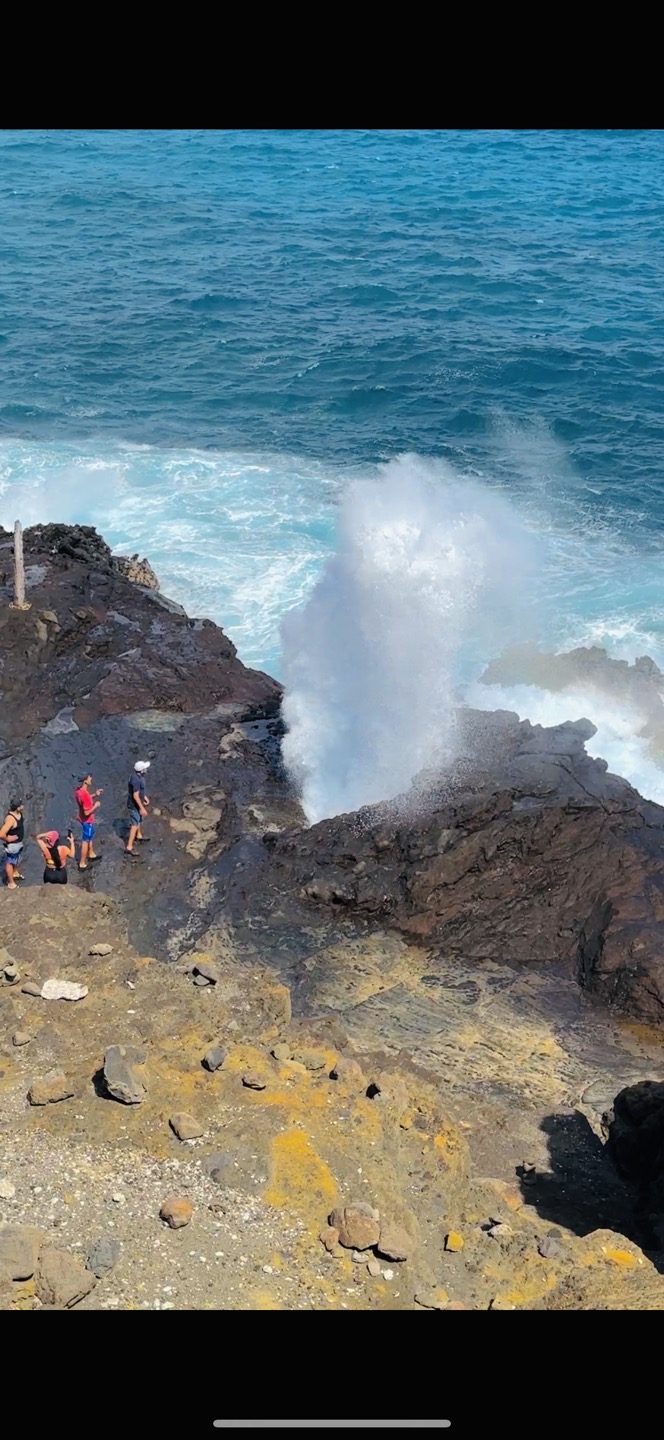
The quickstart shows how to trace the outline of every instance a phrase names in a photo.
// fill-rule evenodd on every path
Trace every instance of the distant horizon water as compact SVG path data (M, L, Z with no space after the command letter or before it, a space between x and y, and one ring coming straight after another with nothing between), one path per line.
M322 701L313 646L336 634L332 617L321 626L319 583L343 543L347 545L342 595L363 595L359 629L380 634L375 605L383 582L361 559L362 503L355 523L346 507L357 486L388 485L394 504L382 527L408 529L397 585L404 611L433 627L421 640L422 688L428 658L442 654L438 627L453 624L444 646L449 684L473 685L491 653L476 573L489 574L476 546L498 502L528 538L528 576L510 576L510 638L519 634L555 649L594 643L627 660L647 652L664 667L664 613L661 558L664 524L664 251L664 132L5 131L0 134L0 522L54 520L96 524L115 550L146 553L167 594L223 625L245 662L278 674L305 674L311 714ZM638 737L638 717L603 715L599 743L612 765L657 799L661 778ZM432 509L444 568L436 572L418 487L424 469L437 493ZM538 693L517 696L519 713L559 716L567 701ZM282 643L282 621L308 603L295 657ZM471 547L464 550L458 523L466 494ZM450 600L451 575L459 576L464 610ZM433 590L426 599L421 561L424 551ZM412 509L425 529L418 541L408 517Z

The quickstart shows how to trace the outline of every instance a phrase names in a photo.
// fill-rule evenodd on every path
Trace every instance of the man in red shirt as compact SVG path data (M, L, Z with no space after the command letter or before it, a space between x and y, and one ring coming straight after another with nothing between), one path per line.
M91 794L92 776L89 774L82 779L74 797L78 808L78 819L81 826L82 837L79 870L87 869L89 863L93 863L101 859L94 851L93 845L95 832L94 816L100 805L99 797L104 793L100 788Z

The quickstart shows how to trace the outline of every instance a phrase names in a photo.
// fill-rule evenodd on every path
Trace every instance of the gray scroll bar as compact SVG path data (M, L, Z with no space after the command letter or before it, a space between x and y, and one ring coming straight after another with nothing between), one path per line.
M213 1423L216 1428L381 1428L399 1428L403 1429L422 1428L449 1428L452 1423L448 1420L364 1420L215 1420Z

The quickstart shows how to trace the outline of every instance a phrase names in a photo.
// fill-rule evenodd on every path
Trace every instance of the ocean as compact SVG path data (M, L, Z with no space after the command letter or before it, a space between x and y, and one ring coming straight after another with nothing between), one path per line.
M620 659L647 653L664 666L662 571L664 416L664 131L3 131L0 140L0 523L64 520L96 524L116 550L148 555L166 591L193 613L221 622L247 663L277 674L287 685L293 766L301 769L311 817L380 797L405 780L445 730L451 696L461 684L476 698L481 666L506 643L531 638L552 649L599 643ZM498 697L535 721L577 717L580 704L600 727L594 748L652 798L664 799L664 778L639 737L639 716L604 712L594 696L555 697L531 690ZM411 746L402 743L409 706Z

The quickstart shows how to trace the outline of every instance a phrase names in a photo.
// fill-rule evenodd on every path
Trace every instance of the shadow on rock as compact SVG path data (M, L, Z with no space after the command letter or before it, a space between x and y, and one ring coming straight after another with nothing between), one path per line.
M546 1116L539 1127L546 1133L551 1169L543 1173L524 1164L517 1172L524 1201L535 1208L543 1219L562 1226L580 1237L599 1229L614 1230L650 1252L650 1257L660 1270L664 1268L664 1257L652 1254L654 1236L640 1205L638 1189L627 1176L619 1174L614 1165L610 1146L602 1143L583 1114L577 1111Z

